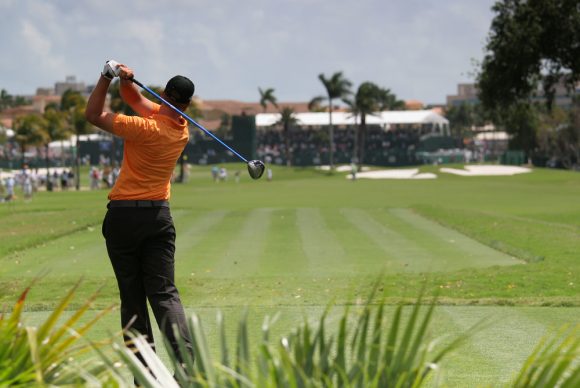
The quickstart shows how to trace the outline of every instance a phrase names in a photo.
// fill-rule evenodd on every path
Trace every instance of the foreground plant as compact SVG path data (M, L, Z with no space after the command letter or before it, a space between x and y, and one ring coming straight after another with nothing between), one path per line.
M43 324L38 327L26 326L22 319L23 308L30 286L23 292L9 315L4 313L0 315L0 386L61 385L79 384L118 386L123 384L120 376L116 377L113 369L101 362L96 362L83 355L94 345L78 342L102 316L111 310L111 308L102 311L84 325L79 325L79 320L87 312L96 296L96 294L90 298L66 320L63 313L70 303L80 283L77 283L60 302ZM57 323L63 321L62 325Z
M212 356L201 320L194 313L187 322L193 342L196 359L186 358L183 363L178 362L170 347L166 345L177 384L170 372L159 360L154 352L142 337L135 337L135 344L146 360L150 360L150 371L143 367L135 356L124 347L117 346L117 351L131 369L140 383L145 387L327 387L343 386L386 387L418 387L424 384L446 355L460 345L470 334L472 330L448 343L437 348L427 335L435 305L435 301L428 305L426 312L422 312L422 299L418 299L408 315L404 306L397 307L391 322L387 322L384 301L375 306L370 303L372 294L356 318L347 307L339 320L336 334L328 334L326 319L329 309L322 314L315 327L305 321L293 333L275 342L270 342L270 330L273 319L266 317L263 325L261 342L253 353L250 349L246 314L239 320L235 350L230 349L226 340L224 320L220 312L217 322L220 338L221 355L218 359Z

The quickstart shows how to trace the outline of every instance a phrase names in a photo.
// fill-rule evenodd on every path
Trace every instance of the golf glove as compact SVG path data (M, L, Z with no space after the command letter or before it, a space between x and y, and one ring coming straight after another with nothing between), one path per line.
M120 65L117 61L111 60L110 60L106 62L106 63L101 74L106 78L110 80L111 80L119 75L120 71Z

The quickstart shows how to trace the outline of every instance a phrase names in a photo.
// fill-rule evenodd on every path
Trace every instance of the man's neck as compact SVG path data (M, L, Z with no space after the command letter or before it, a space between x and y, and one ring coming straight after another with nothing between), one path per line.
M179 121L180 117L182 117L182 115L178 113L166 104L161 104L160 111L159 109L159 114L167 116L171 118L176 121Z

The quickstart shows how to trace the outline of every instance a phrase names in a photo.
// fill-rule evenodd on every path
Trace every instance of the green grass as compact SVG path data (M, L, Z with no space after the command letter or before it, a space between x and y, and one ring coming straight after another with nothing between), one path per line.
M273 182L244 180L240 183L212 183L208 169L194 168L189 184L174 185L172 205L177 231L177 277L186 300L195 300L196 305L235 305L254 302L270 305L327 303L329 294L339 303L348 303L368 290L369 280L382 272L385 278L385 295L394 298L413 298L420 284L426 281L430 292L437 290L446 304L580 305L577 280L580 239L580 203L576 198L580 188L580 174L563 171L536 170L531 174L509 177L459 177L443 174L431 181L347 181L342 174L329 175L312 170L275 168ZM0 263L1 301L11 301L28 280L44 271L49 271L42 282L48 292L29 301L32 307L49 305L63 284L72 284L81 276L85 277L88 290L107 281L114 290L105 292L101 303L106 304L116 299L110 268L99 225L105 213L106 190L95 191L39 193L31 203L17 202L0 206Z
M250 306L257 316L281 310L285 317L279 324L280 332L285 332L301 314L318 314L328 303L349 304L366 297L376 277L383 274L382 293L392 302L415 299L421 286L427 284L427 294L439 293L440 304L435 331L460 331L482 316L498 316L496 327L477 337L449 365L447 380L454 387L505 380L517 369L539 336L556 325L577 320L580 295L578 288L580 240L580 173L537 169L533 173L509 177L461 177L438 173L438 179L413 181L381 180L348 181L340 172L331 175L310 169L274 168L274 181L252 181L242 172L242 182L212 183L209 168L194 167L188 184L173 186L172 211L177 229L176 280L186 307L213 315L217 307L238 314L242 306ZM118 292L100 231L108 191L97 191L38 193L30 203L0 204L0 303L10 306L25 286L40 273L45 274L27 300L29 311L49 309L81 275L85 280L78 295L81 299L103 286L96 308L118 301ZM117 316L105 319L102 332L117 329ZM509 361L510 340L518 347L517 357ZM438 172L435 167L422 167L422 171ZM230 165L229 170L246 168L241 165ZM540 307L535 306L576 306L572 308Z

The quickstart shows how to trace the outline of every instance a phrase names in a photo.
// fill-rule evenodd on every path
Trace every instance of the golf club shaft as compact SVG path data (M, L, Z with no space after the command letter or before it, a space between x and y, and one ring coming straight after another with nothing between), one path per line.
M167 101L162 97L148 87L144 85L137 80L133 78L132 82L136 84L154 96L190 122L192 124L217 141L243 161L248 164L248 160L241 155L205 128L190 117Z

